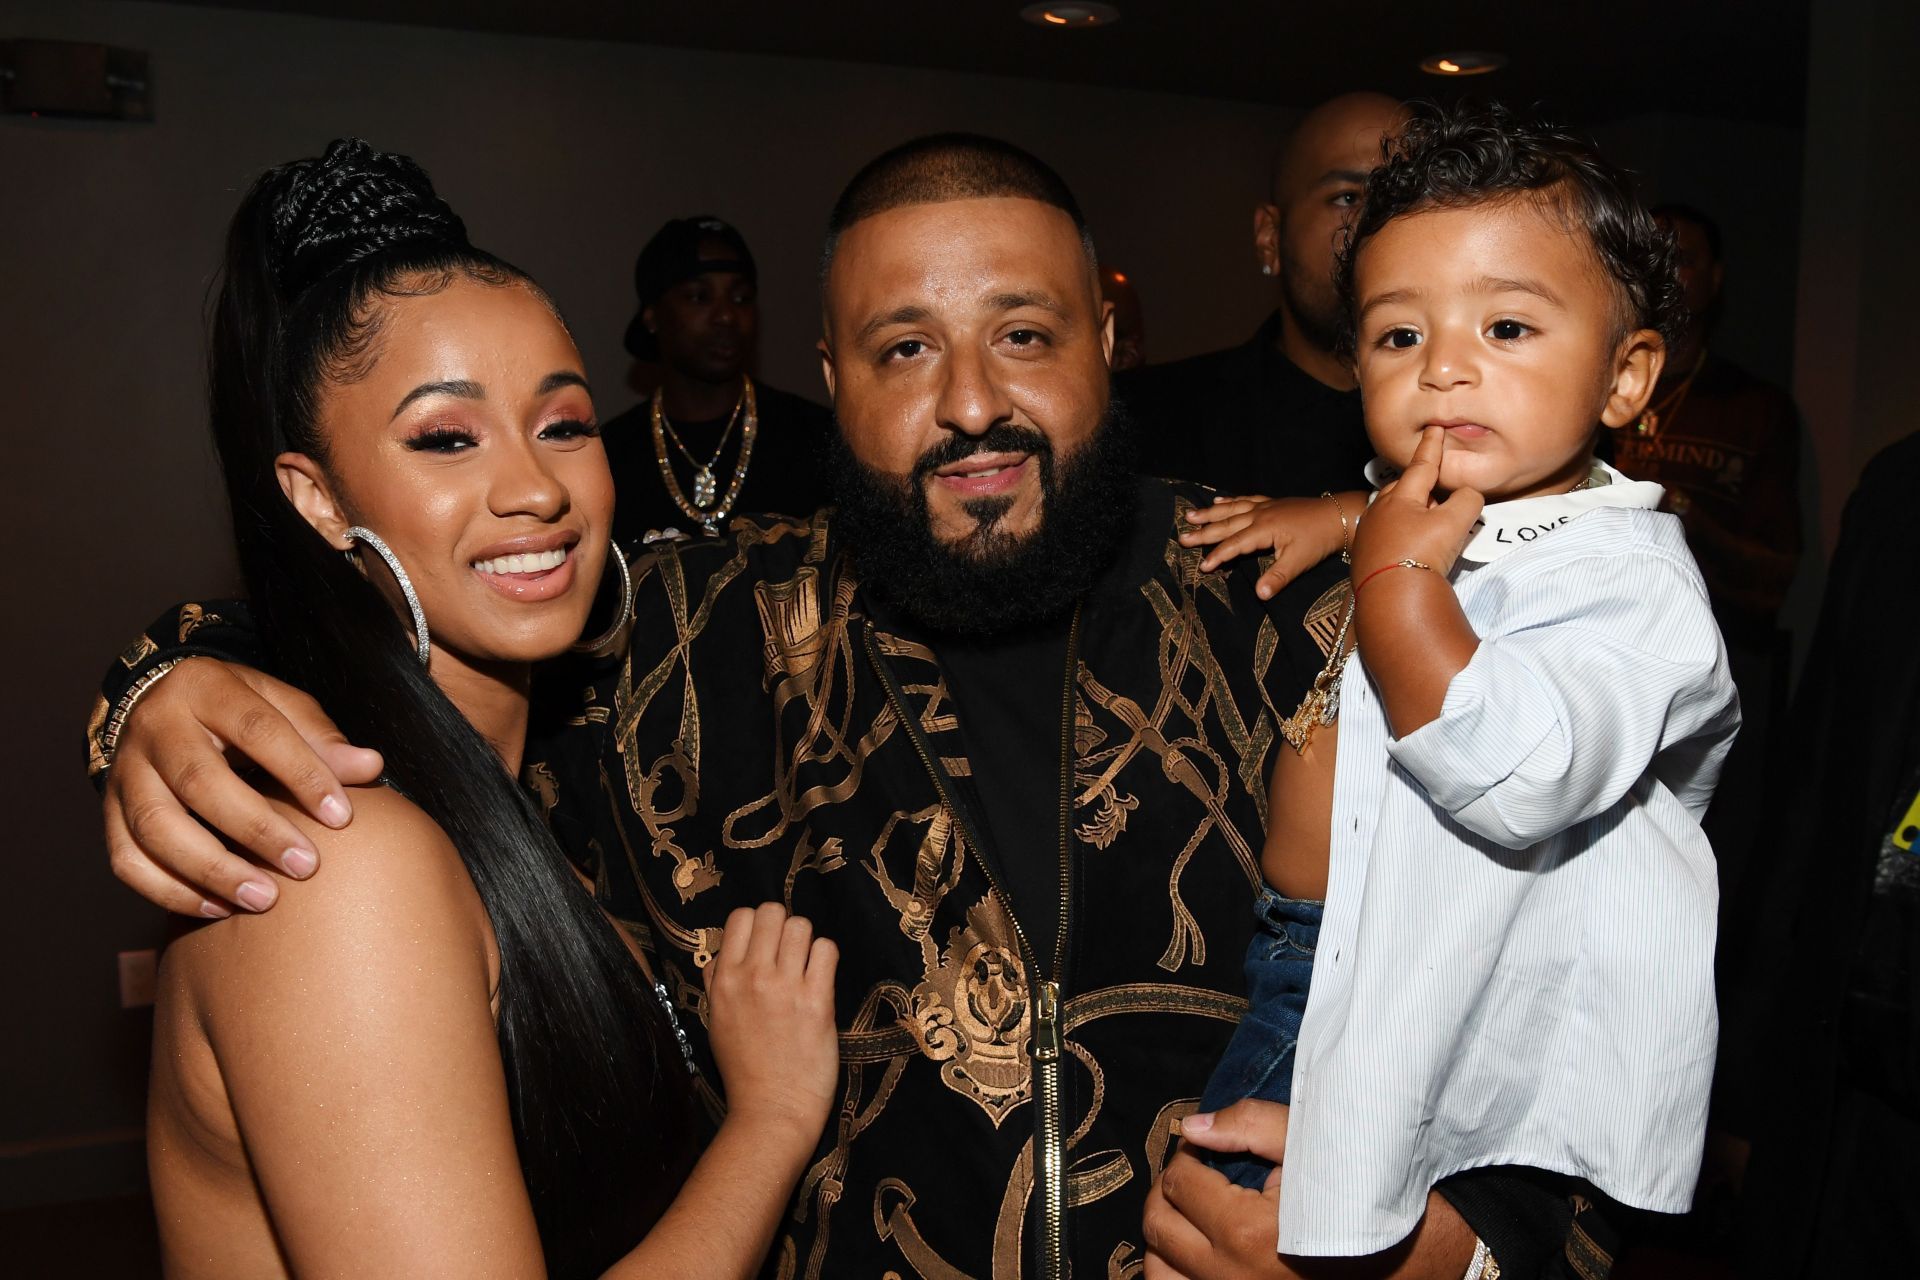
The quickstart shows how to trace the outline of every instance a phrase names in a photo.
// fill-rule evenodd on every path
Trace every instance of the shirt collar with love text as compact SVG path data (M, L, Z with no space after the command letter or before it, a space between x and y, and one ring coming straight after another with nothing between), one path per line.
M1589 486L1570 493L1544 495L1486 505L1459 559L1486 564L1549 535L1588 511L1612 507L1658 509L1665 489L1656 483L1632 480L1604 462L1595 461ZM1378 489L1398 477L1399 471L1384 459L1376 458L1366 467L1366 477Z

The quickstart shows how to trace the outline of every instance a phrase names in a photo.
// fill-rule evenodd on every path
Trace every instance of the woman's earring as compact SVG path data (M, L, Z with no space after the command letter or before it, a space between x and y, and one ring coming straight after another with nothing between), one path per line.
M619 603L609 630L596 638L579 642L571 646L572 651L595 656L605 656L612 651L629 622L633 603L633 587L626 559L618 544L610 541L610 558L618 573L621 586Z
M1261 269L1261 273L1266 276L1272 276L1275 270L1271 264L1262 264Z
M423 666L428 664L430 659L429 631L420 602L412 584L397 557L380 537L364 527L354 526L346 530L344 536L350 543L363 542L374 550L385 562L394 577L411 612L418 660ZM353 554L350 546L345 553L351 561Z

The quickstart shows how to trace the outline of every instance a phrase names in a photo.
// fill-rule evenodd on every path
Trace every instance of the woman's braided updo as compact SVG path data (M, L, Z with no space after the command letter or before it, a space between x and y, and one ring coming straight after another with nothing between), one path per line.
M391 248L411 243L433 244L451 248L471 248L463 221L437 194L427 173L409 157L376 151L362 139L334 140L321 157L299 160L273 171L275 191L271 204L273 273L283 293L291 298L327 276Z
M461 277L490 285L520 284L553 303L523 272L470 243L463 221L437 193L427 172L408 156L378 151L360 138L332 141L323 154L277 166L259 177L236 215L229 237L225 312L250 328L214 345L215 420L220 422L224 387L236 390L235 408L243 417L264 411L274 430L269 447L327 458L328 443L317 429L317 405L326 385L362 377L375 355L392 299L436 294ZM229 355L245 378L236 386L219 365ZM271 370L271 386L259 377ZM271 406L259 401L270 390Z

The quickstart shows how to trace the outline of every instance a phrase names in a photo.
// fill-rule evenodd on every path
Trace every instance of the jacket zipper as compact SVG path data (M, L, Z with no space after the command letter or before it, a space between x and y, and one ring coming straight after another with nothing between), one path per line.
M949 812L954 815L993 889L1005 905L1028 973L1035 976L1032 995L1032 1071L1035 1106L1035 1191L1041 1204L1039 1280L1065 1280L1065 1128L1063 1123L1061 997L1070 937L1072 890L1071 827L1075 706L1080 610L1077 604L1069 628L1062 705L1060 808L1059 819L1060 909L1052 978L1041 978L1038 958L1013 909L1013 899L1002 884L986 845L980 840L967 811L958 804L909 710L896 680L879 649L871 623L864 628L867 651L894 710Z
M1077 674L1080 609L1076 604L1069 629L1063 686L1060 758L1060 794L1058 835L1060 904L1052 980L1039 981L1034 1006L1034 1063L1036 1106L1036 1190L1041 1197L1044 1240L1040 1271L1041 1280L1064 1280L1066 1207L1065 1134L1063 1107L1061 1003L1069 952L1073 885L1071 827L1075 733L1075 691Z

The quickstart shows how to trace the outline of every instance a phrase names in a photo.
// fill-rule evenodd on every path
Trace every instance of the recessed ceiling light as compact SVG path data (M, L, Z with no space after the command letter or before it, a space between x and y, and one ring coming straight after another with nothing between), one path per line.
M1100 3L1039 3L1026 5L1021 11L1021 16L1030 23L1040 26L1058 28L1083 28L1112 25L1120 19L1120 12L1111 5Z
M1504 54L1488 51L1456 51L1433 55L1421 61L1419 66L1422 71L1438 76L1451 77L1480 75L1495 71L1506 65L1508 60Z

